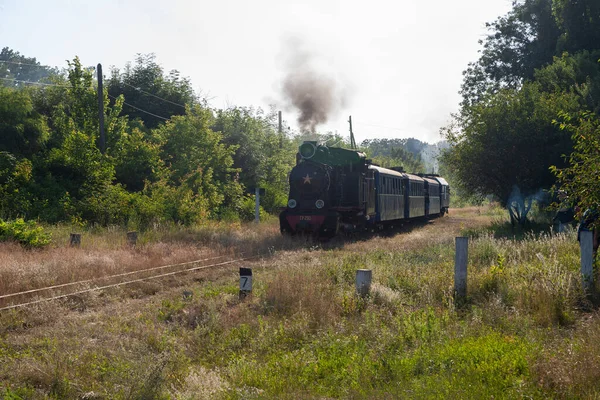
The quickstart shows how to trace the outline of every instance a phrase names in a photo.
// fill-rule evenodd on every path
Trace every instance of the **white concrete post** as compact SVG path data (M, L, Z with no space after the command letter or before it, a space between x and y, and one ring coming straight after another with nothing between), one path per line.
M583 286L585 290L589 292L593 287L593 231L580 231L580 243L581 265L581 271L583 282Z
M455 237L455 275L454 279L455 285L455 299L462 299L466 298L467 290L467 272L468 250L468 237Z
M356 271L356 290L359 295L364 297L369 294L372 278L372 271L367 269L360 269Z

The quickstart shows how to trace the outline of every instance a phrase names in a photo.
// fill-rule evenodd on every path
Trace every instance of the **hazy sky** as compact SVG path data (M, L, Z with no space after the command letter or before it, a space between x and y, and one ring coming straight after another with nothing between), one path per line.
M299 48L312 55L312 64L318 73L336 82L346 101L319 131L332 130L346 135L348 131L347 115L352 115L357 143L368 138L414 137L431 143L439 140L439 129L458 108L461 73L469 62L478 58L479 41L486 32L485 24L511 9L511 0L372 0L366 1L306 0L302 1L262 0L249 1L121 0L86 1L78 0L0 0L0 47L7 46L46 65L66 67L66 60L78 55L85 65L103 64L105 72L111 65L122 67L138 53L156 53L157 61L167 70L176 69L191 79L195 89L212 97L211 105L218 108L230 105L267 107L271 103L284 110L284 118L293 128L297 128L295 111L286 109L280 92L291 54Z

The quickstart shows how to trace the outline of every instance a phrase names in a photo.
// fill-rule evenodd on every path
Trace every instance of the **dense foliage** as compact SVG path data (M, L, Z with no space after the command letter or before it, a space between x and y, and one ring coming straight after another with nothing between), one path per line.
M452 146L443 159L460 189L470 196L493 195L508 207L514 220L525 222L529 203L543 191L551 188L557 179L549 170L552 165L557 171L567 167L574 146L570 133L554 122L562 115L576 116L588 112L597 116L600 109L600 42L599 33L600 9L596 0L584 0L576 2L557 0L526 0L514 3L512 11L488 25L491 33L482 41L483 47L479 60L470 64L464 74L461 109L452 123L442 131ZM566 171L561 177L564 185L567 175ZM580 151L581 145L576 144L575 151Z
M570 205L576 204L580 215L587 210L600 210L600 179L598 179L598 171L600 171L600 120L597 114L591 113L585 113L575 120L568 115L563 115L561 127L572 134L575 151L569 156L570 165L562 169L553 168L563 191L569 195L565 200Z
M246 192L256 186L267 187L267 194L262 202L264 209L273 210L284 204L287 191L287 172L293 164L296 145L293 138L276 132L274 112L240 108L213 110L193 92L189 80L180 78L176 70L166 75L152 56L139 56L134 66L128 65L123 72L114 69L103 92L105 116L106 150L103 154L99 147L98 93L92 69L83 67L78 58L73 59L65 73L39 65L36 61L5 48L0 55L1 65L0 75L6 77L0 86L0 217L35 219L50 222L65 221L79 223L121 224L143 229L151 224L164 221L188 224L211 218L252 219L253 200ZM42 85L31 85L22 81L46 83Z
M39 248L47 245L50 243L51 235L43 230L44 229L32 221L25 221L19 218L14 221L4 221L0 220L0 242L9 241L16 242L28 248Z

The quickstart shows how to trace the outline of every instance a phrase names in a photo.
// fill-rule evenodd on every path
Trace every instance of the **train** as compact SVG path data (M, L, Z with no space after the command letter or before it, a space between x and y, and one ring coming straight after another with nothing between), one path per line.
M281 233L294 235L299 234L310 234L325 238L330 238L340 233L350 233L368 230L379 230L389 226L400 225L409 220L433 218L443 216L449 211L450 187L445 179L435 174L410 174L403 171L401 167L387 169L374 164L360 151L328 146L312 141L306 141L299 146L295 164L289 175L289 193L287 206L282 210L279 216Z

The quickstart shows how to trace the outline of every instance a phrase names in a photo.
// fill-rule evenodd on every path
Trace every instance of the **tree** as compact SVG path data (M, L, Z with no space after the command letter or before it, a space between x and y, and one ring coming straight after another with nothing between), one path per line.
M184 115L186 111L186 106L196 103L197 99L188 78L182 78L177 70L172 70L166 76L161 66L156 61L155 54L138 54L134 65L128 64L122 72L116 68L112 69L110 78L106 83L109 95L115 98L122 95L131 106L124 105L123 112L128 114L130 118L142 120L147 128L154 128L164 122L164 118L168 119L176 115Z
M235 177L237 171L232 168L234 154L238 146L231 146L223 142L223 134L210 129L214 122L214 117L210 109L197 105L188 108L185 115L172 117L170 121L156 129L156 134L162 141L161 156L170 172L169 181L171 185L176 186L184 185L191 189L190 196L203 201L202 208L204 212L217 212L226 199L225 193L237 192L241 194L241 188Z
M526 0L522 2L513 2L513 8L507 15L500 17L495 21L486 25L491 32L485 39L479 41L483 46L480 58L475 62L470 63L463 73L464 79L461 89L463 111L469 106L475 104L487 94L496 92L503 88L517 88L526 80L533 78L535 70L552 61L553 56L557 55L557 43L561 33L552 10L552 0Z
M504 89L471 107L469 119L452 132L446 134L453 147L443 155L444 162L452 169L458 185L469 194L495 195L503 205L516 205L516 215L511 212L511 216L521 223L526 221L527 207L522 200L534 195L542 189L548 189L554 184L554 177L549 170L550 165L564 166L563 154L569 154L571 146L570 137L555 126L552 122L560 112L579 110L579 98L573 93L548 93L541 91L539 83L525 83L520 90ZM520 194L516 199L512 196Z
M163 162L160 157L160 152L161 144L150 141L146 139L146 135L138 128L133 128L130 132L126 132L120 137L110 154L114 157L115 169L115 175L116 181L124 185L127 190L131 192L138 192L143 190L147 182L155 182L161 179L166 173Z
M97 106L97 89L94 84L91 70L83 68L79 59L75 58L69 65L68 78L68 87L60 88L61 95L57 104L48 103L52 106L50 117L52 128L46 151L33 157L33 173L34 179L30 186L32 201L32 216L42 216L46 219L54 222L66 219L82 219L93 222L110 223L122 220L122 216L108 213L115 202L108 195L123 188L113 186L115 171L113 160L109 155L102 155L98 147L99 126ZM104 100L106 111L106 127L107 141L110 151L122 135L126 125L126 120L117 116L121 110L122 99L118 100L113 107L108 107L108 98L105 93Z
M0 219L14 218L25 213L29 209L30 203L26 191L22 190L30 183L32 169L31 162L26 159L18 160L15 156L8 152L0 151Z
M41 65L35 58L26 57L8 47L4 47L0 52L0 78L6 78L0 81L0 86L23 87L24 83L13 81L12 80L35 82L47 81L48 77L59 74L58 69Z
M239 181L247 189L259 186L266 189L266 194L262 199L263 206L268 210L273 210L286 204L289 190L287 176L294 164L297 147L286 135L279 134L275 128L276 113L273 109L265 115L262 111L243 107L233 107L222 110L217 110L213 129L223 133L223 141L229 145L236 146L237 150L233 156L233 167L239 170Z
M560 128L566 132L572 134L574 145L573 151L568 158L569 165L562 168L553 165L552 170L558 179L557 186L568 195L567 201L570 206L579 205L579 218L585 210L590 209L598 211L600 203L600 179L598 179L598 171L600 171L600 120L597 114L587 112L576 118L566 113L561 114Z
M49 130L44 117L34 110L32 101L27 91L16 90L0 86L0 150L11 153L18 157L29 157L37 153L44 147L49 135Z
M589 51L598 49L600 42L600 3L596 0L553 0L553 13L562 32L558 47L559 51L567 51L573 53L585 50Z
M482 43L483 47L479 60L470 64L464 74L462 89L463 100L459 114L455 116L455 128L448 127L445 132L453 147L445 153L444 160L466 195L471 196L494 194L505 205L509 206L512 218L524 223L529 206L524 198L531 200L537 190L551 188L555 178L549 171L550 166L560 169L566 166L563 156L569 154L572 148L571 137L552 123L560 113L580 113L586 110L600 111L600 70L596 61L599 55L595 48L600 46L600 40L592 39L598 36L599 6L596 0L526 0L514 3L511 11L488 26L492 31Z

